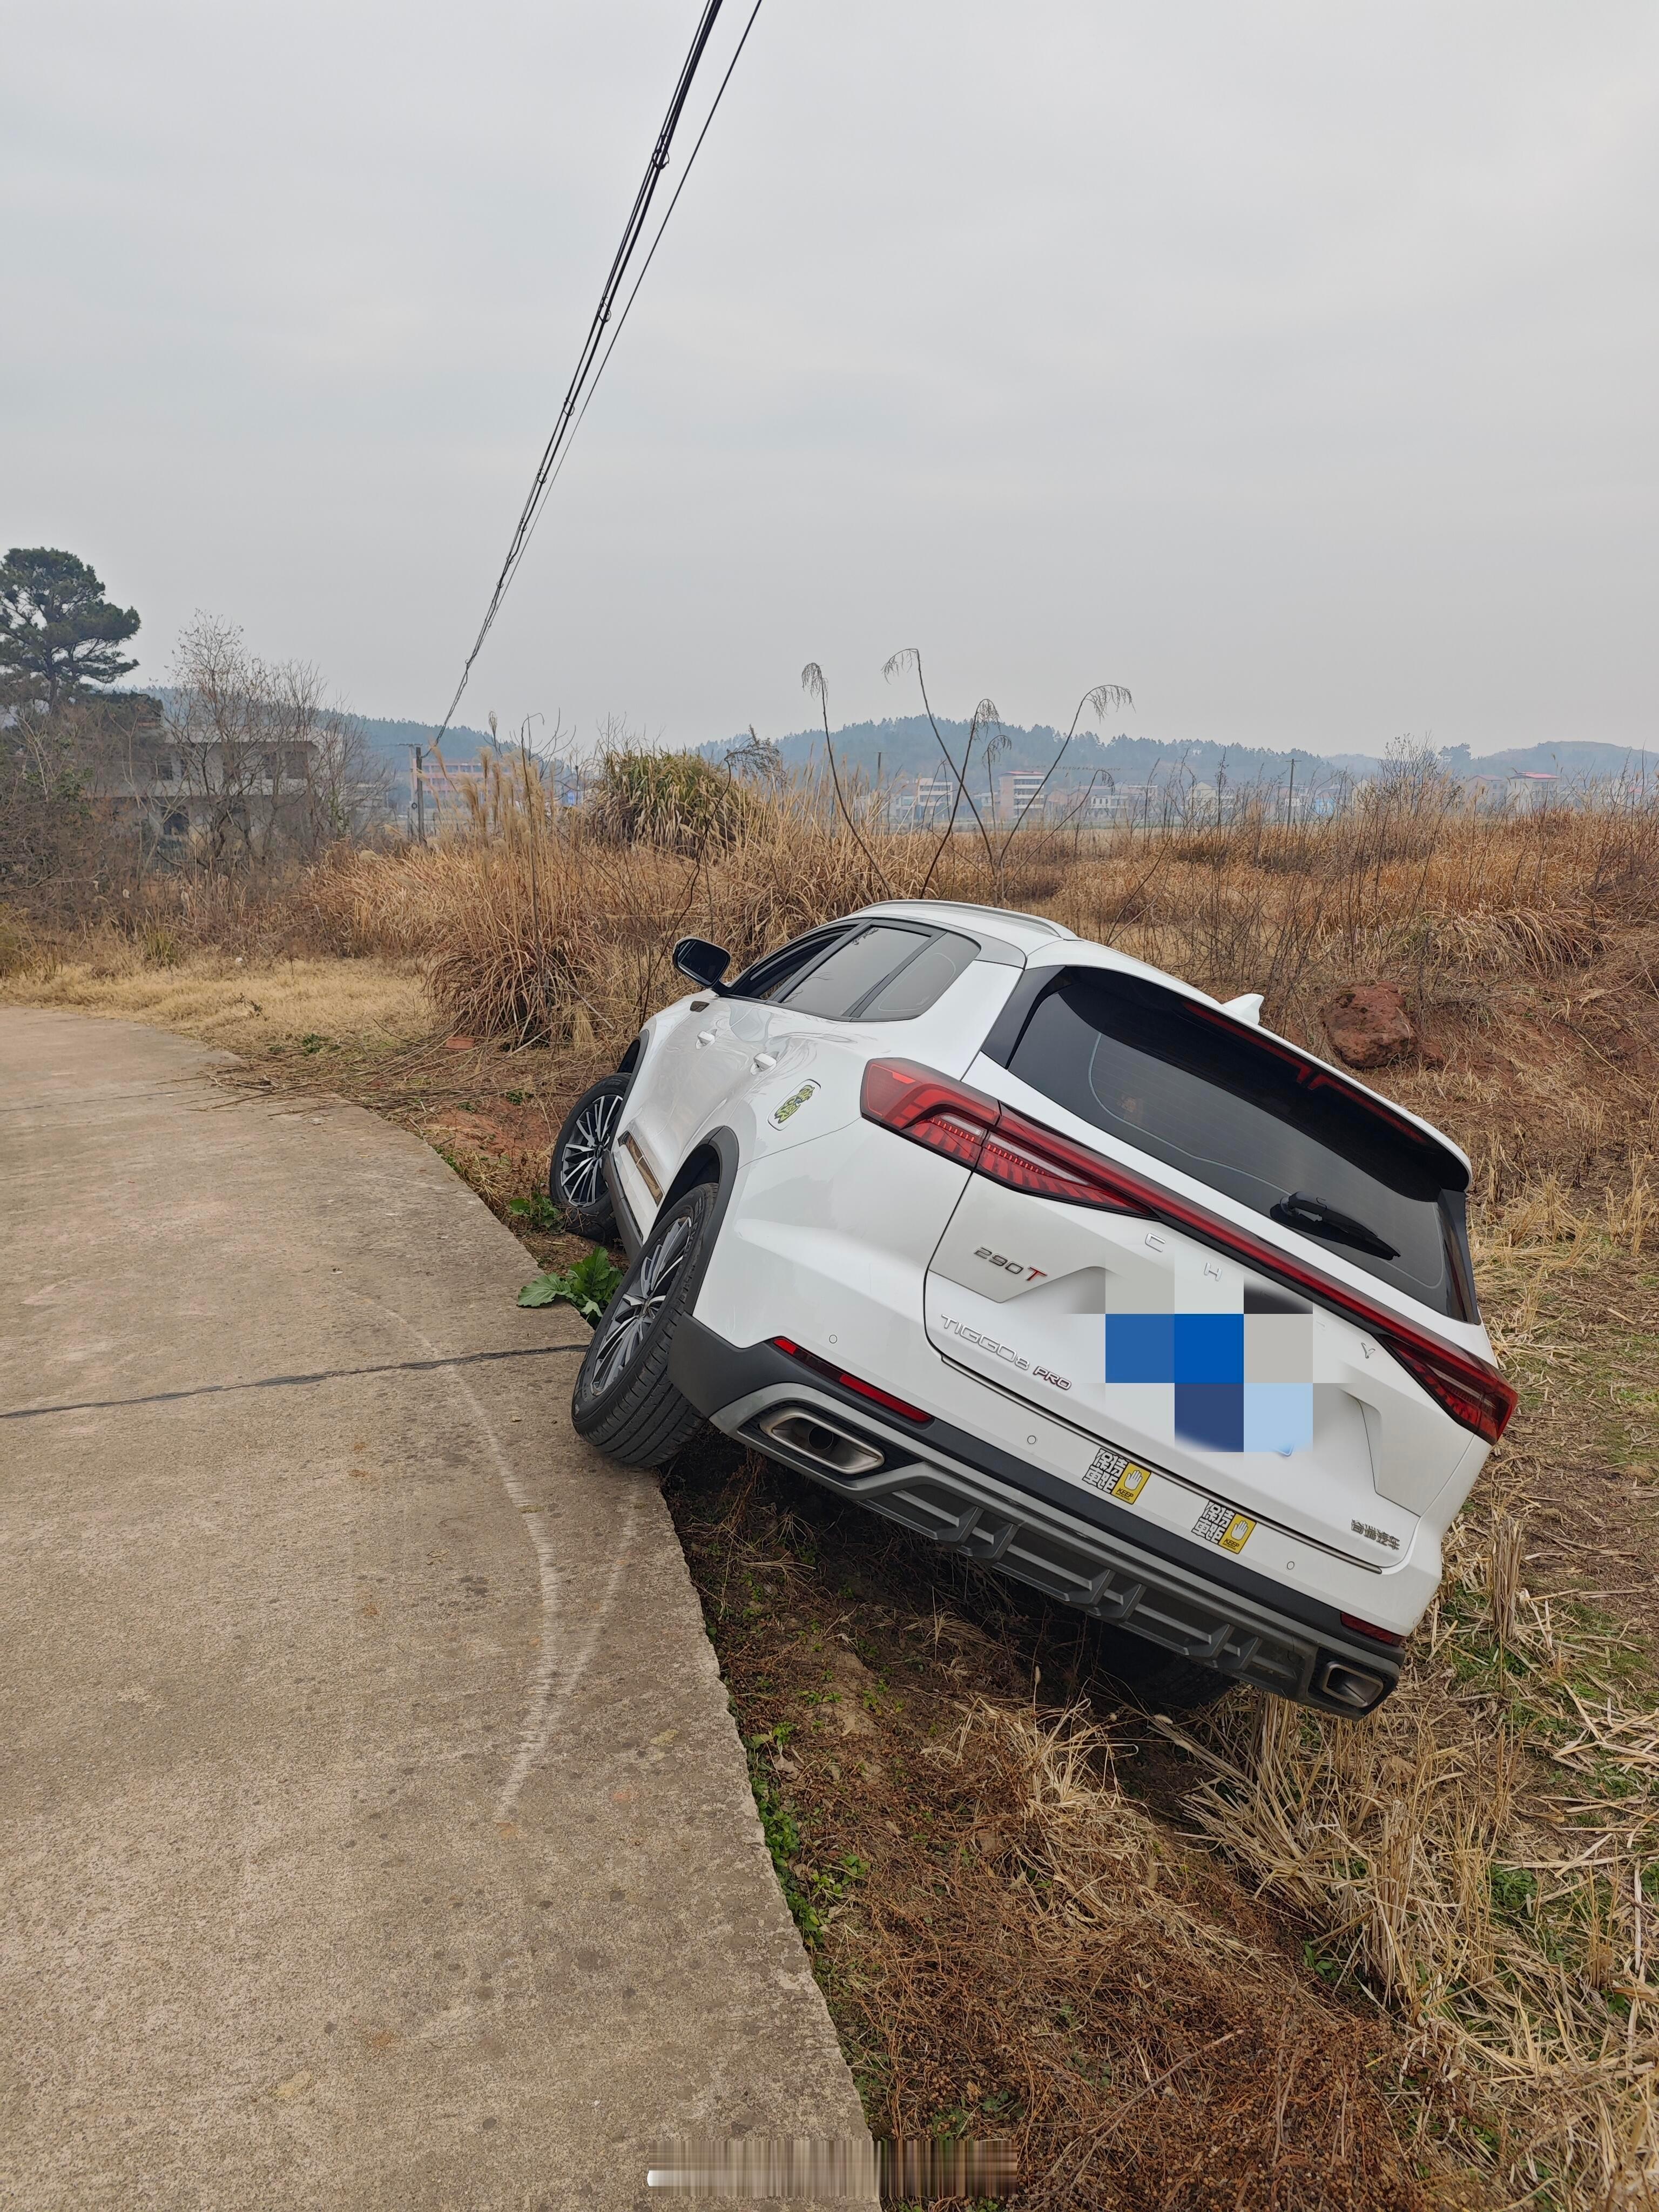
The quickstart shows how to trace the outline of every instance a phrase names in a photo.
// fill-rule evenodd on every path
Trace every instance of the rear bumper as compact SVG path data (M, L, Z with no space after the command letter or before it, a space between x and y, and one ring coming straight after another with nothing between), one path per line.
M1060 1487L1037 1469L1020 1469L1002 1452L937 1420L918 1430L804 1369L769 1345L733 1347L688 1315L677 1332L669 1371L678 1389L719 1426L779 1462L955 1552L1035 1587L1060 1602L1282 1697L1350 1718L1377 1706L1398 1682L1399 1655L1346 1631L1334 1610L1310 1601L1302 1619L1262 1594L1273 1587L1227 1559L1212 1567L1197 1545L1182 1547L1194 1559L1164 1555L1096 1518L1093 1497L1078 1512L1037 1491Z

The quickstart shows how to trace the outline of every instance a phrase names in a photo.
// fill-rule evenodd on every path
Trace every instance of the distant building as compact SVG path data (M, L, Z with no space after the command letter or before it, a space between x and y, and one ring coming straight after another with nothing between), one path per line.
M912 822L920 826L948 819L959 794L956 778L944 775L934 775L918 778L912 808Z
M1046 811L1042 803L1054 790L1052 784L1045 793L1043 775L1040 772L1011 772L999 776L997 811L1000 818L1011 823L1019 820L1036 805L1040 812Z
M159 847L182 847L194 834L261 840L303 812L313 792L319 747L309 740L292 740L268 745L186 742L167 734L138 746L110 785L111 818L118 827L149 836Z

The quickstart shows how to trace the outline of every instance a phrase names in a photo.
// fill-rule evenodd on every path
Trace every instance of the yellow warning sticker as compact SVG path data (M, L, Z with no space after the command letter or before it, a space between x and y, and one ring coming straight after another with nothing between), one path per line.
M1218 1503L1212 1502L1206 1504L1194 1526L1194 1534L1235 1555L1242 1552L1256 1525L1253 1519L1236 1512Z
M1129 1502L1137 1499L1151 1478L1151 1470L1133 1462L1127 1462L1113 1486L1111 1494Z

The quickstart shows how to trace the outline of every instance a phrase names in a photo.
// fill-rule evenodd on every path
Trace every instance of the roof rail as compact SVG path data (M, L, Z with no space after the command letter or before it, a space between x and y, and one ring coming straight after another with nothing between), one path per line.
M1019 921L1043 930L1054 938L1063 939L1075 939L1076 933L1047 918L1016 909L1006 909L982 903L954 899L913 899L896 898L878 902L882 906L945 906L960 911Z

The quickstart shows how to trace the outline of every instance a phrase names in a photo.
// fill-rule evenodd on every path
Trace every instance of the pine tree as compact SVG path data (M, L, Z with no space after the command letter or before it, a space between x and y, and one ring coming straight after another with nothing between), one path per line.
M137 660L122 656L119 648L141 626L137 609L121 609L108 603L100 580L90 566L64 550L46 548L13 548L0 566L0 704L44 708L48 714L94 685L112 684L137 666Z

